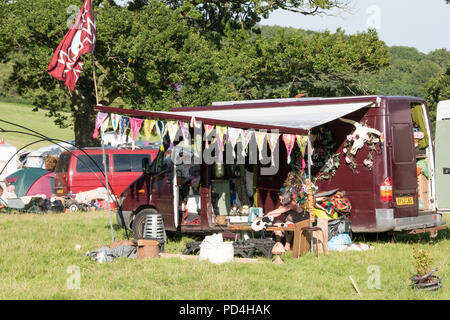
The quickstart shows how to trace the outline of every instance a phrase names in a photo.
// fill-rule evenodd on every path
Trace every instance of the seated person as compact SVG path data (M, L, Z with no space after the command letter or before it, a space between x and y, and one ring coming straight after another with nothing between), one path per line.
M287 190L281 188L279 195L280 205L275 209L265 214L264 217L273 217L276 224L281 222L294 224L304 220L309 219L309 216L302 206L293 196L291 189ZM288 251L290 250L294 232L292 231L286 231L285 242L285 250ZM281 242L282 231L275 231L276 242ZM296 198L299 199L298 195Z

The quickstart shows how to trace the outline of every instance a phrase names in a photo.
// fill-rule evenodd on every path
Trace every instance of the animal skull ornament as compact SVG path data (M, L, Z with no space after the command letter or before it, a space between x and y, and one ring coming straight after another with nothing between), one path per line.
M356 121L342 118L339 118L341 121L354 125L355 129L355 131L350 135L353 141L352 146L350 152L352 155L356 155L357 151L363 147L365 143L369 138L369 133L374 134L381 137L382 133L381 132L375 129L367 127L362 125Z

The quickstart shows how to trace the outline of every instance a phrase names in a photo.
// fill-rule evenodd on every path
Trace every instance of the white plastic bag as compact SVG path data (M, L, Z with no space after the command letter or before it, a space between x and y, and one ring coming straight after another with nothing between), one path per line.
M226 263L224 262L234 261L234 248L232 242L223 242L222 234L217 233L210 236L206 236L200 245L200 249L199 260L208 260L213 263L217 264Z

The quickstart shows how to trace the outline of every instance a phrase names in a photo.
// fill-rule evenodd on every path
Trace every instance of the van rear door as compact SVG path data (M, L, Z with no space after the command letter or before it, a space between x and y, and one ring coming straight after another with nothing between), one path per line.
M446 212L450 212L450 198L449 194L450 186L450 146L449 142L450 132L450 100L443 101L440 101L437 106L435 142L435 152L436 156L435 160L436 170L435 174L436 178L436 199L438 211Z
M411 116L410 101L396 100L390 102L391 137L392 141L388 141L388 147L392 148L392 174L393 194L394 218L412 217L418 215L417 178L417 174L413 134L412 115Z

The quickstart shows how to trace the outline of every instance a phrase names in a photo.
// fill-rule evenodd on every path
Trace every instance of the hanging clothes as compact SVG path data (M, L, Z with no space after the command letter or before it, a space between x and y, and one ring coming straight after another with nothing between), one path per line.
M286 147L287 153L287 162L288 164L291 162L291 158L290 156L294 146L295 146L296 136L295 134L283 134L283 137L282 137Z
M102 112L98 112L96 117L95 124L95 128L92 136L94 139L98 137L99 133L98 130L104 121L107 119L108 115L107 113Z

